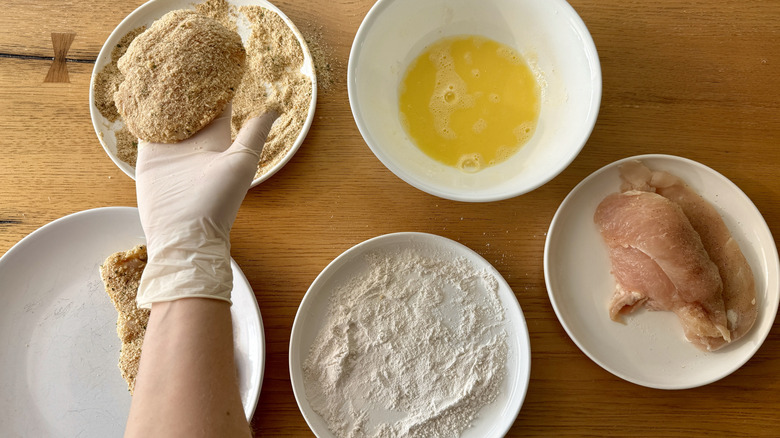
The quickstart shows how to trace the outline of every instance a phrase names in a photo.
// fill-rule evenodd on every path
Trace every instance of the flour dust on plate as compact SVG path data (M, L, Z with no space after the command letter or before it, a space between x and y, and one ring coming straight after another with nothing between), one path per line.
M621 378L639 385L662 389L685 389L709 384L734 372L753 356L769 333L776 315L780 298L780 262L773 237L761 214L745 193L725 177L709 167L688 159L666 155L644 155L624 159L610 164L593 173L576 186L562 202L551 223L546 240L544 258L545 279L549 296L557 317L570 337L585 354L606 370ZM608 196L620 190L622 181L619 167L639 161L650 169L668 172L683 178L685 182L717 211L744 255L754 274L758 313L752 328L741 338L714 352L702 351L685 342L685 334L677 316L671 312L638 310L622 325L609 318L609 306L616 289L608 249L593 218L599 204Z
M40 228L12 247L0 260L0 296L4 297L0 311L0 333L15 335L0 337L0 413L0 436L121 436L132 398L117 366L121 344L117 336L117 313L105 291L98 269L109 254L145 243L137 208L111 207L79 212L57 220ZM251 287L236 263L231 261L234 278L231 310L240 394L246 417L251 419L259 396L264 366L264 337L261 317Z
M493 402L504 378L507 349L503 307L497 296L498 283L488 272L475 270L466 260L444 261L423 257L412 249L392 254L370 253L366 255L368 270L333 292L326 322L304 364L304 381L307 396L313 409L327 421L330 430L341 438L363 433L367 436L457 436L470 425L482 407Z
M368 436L499 436L505 433L519 410L525 390L530 356L524 322L511 290L491 265L470 250L444 238L418 233L400 233L375 238L353 248L332 262L312 285L298 312L291 339L291 375L296 396L309 425L320 436L353 437ZM499 413L504 416L498 424L494 421Z

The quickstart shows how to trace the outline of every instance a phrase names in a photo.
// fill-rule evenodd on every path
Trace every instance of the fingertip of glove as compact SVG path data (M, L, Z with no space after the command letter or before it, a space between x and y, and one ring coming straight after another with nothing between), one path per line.
M239 144L246 148L259 153L262 149L273 125L280 115L278 111L272 110L264 114L248 120L241 129L237 136L234 144Z

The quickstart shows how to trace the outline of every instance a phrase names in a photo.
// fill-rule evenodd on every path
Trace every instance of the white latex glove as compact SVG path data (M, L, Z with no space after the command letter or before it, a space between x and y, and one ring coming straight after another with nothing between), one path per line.
M136 190L141 222L147 241L148 261L142 276L137 296L138 307L150 308L152 303L191 297L214 298L230 302L232 287L229 234L241 203L255 175L260 154L270 129L278 114L266 114L247 122L231 146L230 118L231 108L229 104L225 111L215 120L191 138L177 144L162 144L139 142L136 170Z

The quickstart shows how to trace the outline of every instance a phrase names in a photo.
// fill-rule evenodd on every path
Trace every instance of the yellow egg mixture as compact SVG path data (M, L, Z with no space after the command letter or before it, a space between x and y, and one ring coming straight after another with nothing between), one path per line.
M401 84L399 104L402 124L416 145L431 158L467 172L476 172L486 167L502 162L517 152L533 135L539 115L540 89L535 77L522 56L508 46L480 36L458 36L444 39L428 47L410 66Z

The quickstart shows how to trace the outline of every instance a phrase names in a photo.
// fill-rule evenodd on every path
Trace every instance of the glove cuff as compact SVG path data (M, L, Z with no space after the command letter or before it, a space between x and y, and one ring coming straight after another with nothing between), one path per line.
M150 238L148 244L148 261L141 278L136 300L139 308L151 308L152 303L170 301L185 298L211 298L230 302L232 287L232 274L229 237L207 232L200 230L186 230L167 236L166 242L156 242Z

